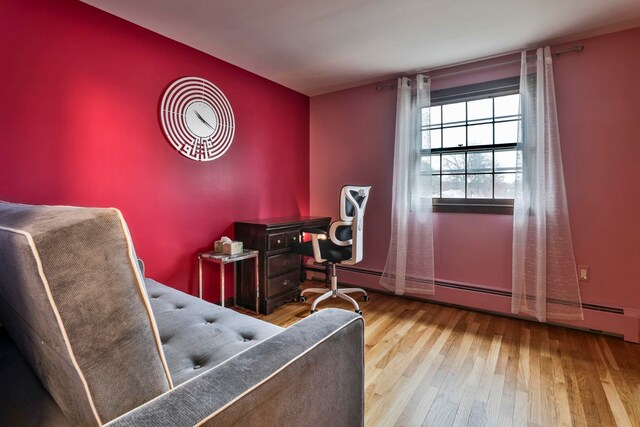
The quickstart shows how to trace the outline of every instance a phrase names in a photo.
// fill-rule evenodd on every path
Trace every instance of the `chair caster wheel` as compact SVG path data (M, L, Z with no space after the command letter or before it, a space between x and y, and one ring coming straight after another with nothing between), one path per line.
M319 310L315 309L317 310L311 310L311 314L313 314L317 312Z
M357 314L362 315L362 310L355 310L355 314L356 312Z
M307 298L305 296L301 295L299 298L299 302L303 302L302 303L306 302Z
M369 297L366 293L363 297L363 301L366 302L370 301L369 300Z

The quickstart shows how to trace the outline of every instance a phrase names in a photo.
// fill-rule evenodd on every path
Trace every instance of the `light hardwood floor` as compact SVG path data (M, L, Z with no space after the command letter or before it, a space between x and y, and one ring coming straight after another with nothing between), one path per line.
M640 345L626 343L622 339L472 311L411 300L383 294L372 293L370 302L361 304L365 318L366 400L365 425L369 427L378 426L556 426L640 426ZM270 316L260 316L266 321L283 326L288 326L309 315L310 302L292 303L276 309ZM321 304L319 308L331 307L352 308L338 300L332 299Z

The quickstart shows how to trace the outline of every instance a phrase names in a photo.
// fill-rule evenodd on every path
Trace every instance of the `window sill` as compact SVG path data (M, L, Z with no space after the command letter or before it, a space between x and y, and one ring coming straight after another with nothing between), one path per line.
M433 212L440 213L440 212L455 213L472 213L513 215L513 199L457 199L433 198Z

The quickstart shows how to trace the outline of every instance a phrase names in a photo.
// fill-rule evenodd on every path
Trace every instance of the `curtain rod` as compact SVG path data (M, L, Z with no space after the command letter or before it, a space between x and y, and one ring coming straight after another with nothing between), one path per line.
M479 66L459 71L452 72L431 77L432 80L456 75L465 74L471 72L493 68L515 63L519 63L521 59L515 59L513 60L505 61L493 64L483 66ZM581 53L584 49L584 45L580 44L570 48L559 50L551 52L553 56L559 56L566 53L572 53L570 52ZM396 84L389 84L385 85L379 85L375 87L375 91L380 91L386 88L394 88ZM436 71L442 69L450 68L453 66L449 66L445 67L425 71L425 73ZM488 60L488 58L475 61L469 63ZM517 52L500 55L505 56L517 53ZM535 57L535 55L528 55L528 57Z

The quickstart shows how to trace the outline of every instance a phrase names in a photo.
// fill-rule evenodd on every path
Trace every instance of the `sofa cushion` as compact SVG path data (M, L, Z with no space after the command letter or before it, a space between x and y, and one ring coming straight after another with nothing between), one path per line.
M285 329L202 300L169 287L147 278L145 281L148 294L160 334L162 345L174 385L177 385L209 369Z
M119 210L24 205L0 203L0 317L13 341L66 416L77 424L94 425L106 422L169 390L171 382L154 321L126 226Z

